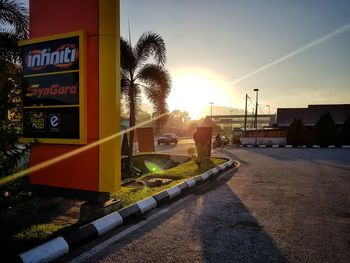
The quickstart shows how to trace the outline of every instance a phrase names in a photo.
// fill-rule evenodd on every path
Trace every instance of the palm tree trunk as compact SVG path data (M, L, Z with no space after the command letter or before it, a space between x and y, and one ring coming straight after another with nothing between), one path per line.
M130 111L129 116L130 128L132 128L135 126L136 120L135 113L136 115L135 108L135 103L134 89L132 85L129 92L130 105L129 109ZM129 168L130 172L133 167L133 158L134 134L134 130L131 130L130 133L130 139L129 143L130 143L128 159L128 170Z

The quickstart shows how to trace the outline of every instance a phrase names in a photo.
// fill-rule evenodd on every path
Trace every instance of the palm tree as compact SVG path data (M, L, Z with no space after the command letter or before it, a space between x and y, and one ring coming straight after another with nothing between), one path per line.
M20 136L21 125L16 121L9 119L8 114L9 110L13 111L21 107L21 88L22 74L21 67L18 62L20 61L18 41L28 37L28 20L27 9L21 4L7 0L0 0L0 132L1 136L0 145L0 177L11 174L16 168L18 159L29 151L29 146L25 146L25 151L18 151L16 145ZM1 191L5 188L0 188L0 194L2 195Z
M3 63L3 61L14 62L18 61L19 55L19 49L17 45L17 41L28 38L28 29L29 25L28 12L26 8L21 4L14 1L6 0L0 0L0 59Z
M134 127L136 122L137 115L136 113L140 105L141 99L141 89L152 104L153 104L155 116L160 116L168 111L167 106L166 99L171 89L171 83L170 76L167 70L163 67L166 61L166 50L165 43L161 36L153 32L147 32L142 34L135 46L132 47L131 43L121 38L120 42L121 48L121 92L128 102L130 127ZM130 131L130 148L128 158L128 168L131 169L133 165L133 153L134 131ZM152 55L156 63L149 63L149 59Z

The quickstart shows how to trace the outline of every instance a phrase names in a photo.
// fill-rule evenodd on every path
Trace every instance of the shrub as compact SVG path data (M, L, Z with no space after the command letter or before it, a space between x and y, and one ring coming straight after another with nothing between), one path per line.
M294 119L292 123L290 125L287 131L287 143L297 147L298 146L304 145L308 145L310 142L310 135L308 130L300 119Z
M340 143L340 144L345 145L350 145L350 116L348 116L344 122L344 123L340 131L339 139Z
M316 123L312 131L312 138L313 144L316 144L322 146L320 147L325 147L329 145L333 145L336 144L337 140L338 133L337 128L333 119L329 112L323 114Z
M210 158L210 156L208 156L208 148L207 146L200 143L197 143L196 145L196 149L195 147L191 147L187 149L187 153L188 153L190 157L198 167L199 168L203 167L206 165ZM209 141L208 143L210 143Z
M23 158L27 158L32 145L19 144L19 139L22 134L22 128L21 111L22 101L21 97L22 75L21 69L16 65L2 61L0 65L0 179L12 174L18 170L18 162ZM11 205L17 198L17 196L20 192L25 191L28 179L18 180L20 181L0 185L0 207L5 207Z

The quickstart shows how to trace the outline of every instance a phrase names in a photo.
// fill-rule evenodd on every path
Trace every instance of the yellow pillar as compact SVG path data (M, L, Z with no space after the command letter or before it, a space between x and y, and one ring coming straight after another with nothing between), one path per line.
M107 137L115 134L120 131L120 76L119 72L120 66L120 43L119 0L99 0L99 139L103 139ZM99 191L104 192L113 192L120 189L121 175L121 140L119 136L111 140L107 141L99 146Z

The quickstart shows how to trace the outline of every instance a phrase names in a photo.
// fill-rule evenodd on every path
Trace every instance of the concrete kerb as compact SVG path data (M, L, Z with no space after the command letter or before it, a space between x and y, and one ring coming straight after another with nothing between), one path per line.
M181 183L145 199L141 200L134 204L100 218L84 226L78 230L66 236L58 237L43 244L20 254L18 257L19 261L25 263L29 262L33 263L38 262L50 262L68 253L74 249L87 243L128 221L130 218L137 217L183 194L191 188L201 184L206 181L213 179L219 176L220 172L225 171L235 166L236 162L230 160L208 171L187 180Z
M240 148L271 148L297 148L292 145L270 145L272 146L264 145L255 145L257 146L251 145L239 145ZM342 148L349 149L350 147L350 145L342 145L338 146L334 145L328 145L328 146L324 148L334 149L337 148ZM298 148L321 148L321 146L319 145L312 145L308 146L306 145L302 145L302 146Z

